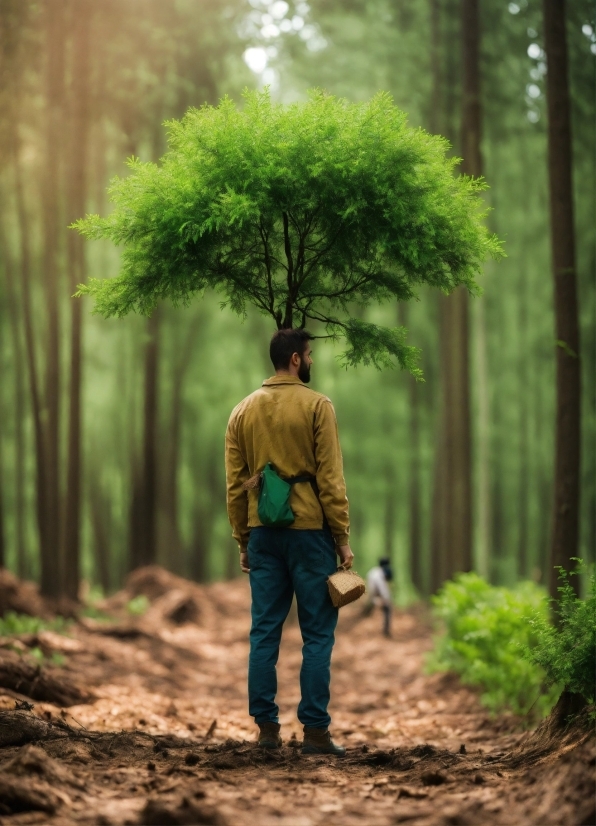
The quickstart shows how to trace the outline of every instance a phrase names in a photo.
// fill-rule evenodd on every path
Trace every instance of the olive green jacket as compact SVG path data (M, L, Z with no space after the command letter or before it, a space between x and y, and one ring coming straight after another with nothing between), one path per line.
M233 529L233 535L242 550L246 549L250 528L260 526L258 515L258 490L242 487L249 479L260 472L269 461L283 478L306 474L316 477L319 499L309 482L293 484L290 496L290 505L295 516L291 529L321 529L323 525L323 510L337 545L347 544L349 540L349 514L335 411L329 398L309 388L297 377L283 374L264 381L262 387L247 397L232 411L226 432L225 453L228 516Z

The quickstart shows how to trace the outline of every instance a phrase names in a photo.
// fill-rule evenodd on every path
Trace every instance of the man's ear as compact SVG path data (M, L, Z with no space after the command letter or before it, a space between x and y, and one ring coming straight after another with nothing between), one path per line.
M291 357L291 362L295 367L299 366L301 362L301 358L299 354L297 353L293 353Z

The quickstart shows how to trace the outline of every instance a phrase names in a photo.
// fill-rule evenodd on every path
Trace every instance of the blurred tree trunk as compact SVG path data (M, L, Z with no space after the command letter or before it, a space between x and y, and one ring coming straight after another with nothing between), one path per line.
M24 380L25 368L23 357L23 344L21 334L21 317L15 275L15 263L7 241L4 221L0 219L0 257L3 262L8 313L10 319L11 337L14 366L13 376L14 384L14 528L16 555L16 569L19 577L24 578L28 573L27 558L25 549L24 526L25 437L24 432L25 413Z
M384 509L384 555L393 562L394 551L395 547L395 500L396 496L395 485L395 474L392 464L388 464L385 471L385 485L386 487Z
M89 56L92 7L90 0L71 0L72 64L71 99L69 123L70 141L66 183L69 224L84 214L86 201L89 125L88 103L90 91L90 65ZM70 299L71 317L69 413L66 506L64 536L65 586L66 594L72 599L77 599L80 575L80 537L82 480L81 469L81 458L82 302L77 299ZM67 247L69 284L71 296L85 279L85 252L83 239L77 232L69 231Z
M19 236L21 301L23 320L28 382L35 442L36 512L41 559L47 559L51 557L52 550L49 546L47 511L48 506L47 487L47 459L42 420L42 407L33 318L31 274L31 257L30 242L32 233L25 200L19 149L18 136L15 129L13 136L13 160L16 206L17 220Z
M60 160L63 148L63 119L62 104L64 92L65 27L64 0L46 0L44 21L46 55L45 78L45 153L42 189L43 267L47 317L47 338L45 348L46 367L43 421L46 452L46 542L42 545L40 587L42 595L57 598L64 594L64 570L61 546L60 444L60 392L61 388L60 367L61 362L59 297L60 289L59 268L60 240L64 223L61 219L60 178Z
M4 490L3 483L6 478L6 472L4 466L4 459L3 436L2 429L0 429L0 568L5 567L7 554L6 553L5 509L4 504ZM0 421L7 422L8 418L4 410L4 398L0 393ZM4 337L0 329L0 355L3 351L3 341ZM8 382L2 382L1 387L6 387Z
M156 563L156 531L157 481L158 477L157 458L158 378L159 354L159 312L157 307L147 321L144 366L143 442L141 460L135 464L133 472L133 489L130 528L130 568Z
M518 388L520 403L520 444L519 459L520 465L518 498L519 502L519 526L517 559L518 563L518 574L523 578L530 576L529 534L529 518L531 475L530 470L531 452L530 413L529 406L530 378L528 366L528 357L529 349L527 345L528 313L528 304L530 299L527 280L524 276L523 288L519 303L519 332L520 340L518 364L519 368ZM524 266L524 273L529 268Z
M577 555L579 526L581 406L580 363L575 254L572 167L571 123L566 32L566 5L564 0L543 0L545 45L548 67L546 83L548 118L548 155L552 259L556 332L556 432L553 529L551 542L549 579L551 596L557 596L557 573L553 566L571 567L570 559Z
M485 297L478 297L472 304L473 309L472 320L475 357L475 368L473 373L477 404L477 436L476 440L477 450L477 527L476 536L478 544L475 556L477 572L484 577L488 576L491 552L491 507L490 484L490 398L487 351L485 307Z
M418 384L412 376L407 377L409 405L408 430L408 454L409 458L408 479L408 508L409 512L408 525L410 578L419 595L425 594L422 552L422 541L421 462L420 417L420 404ZM407 317L408 309L406 303L398 303L398 321L401 326L407 326Z
M432 532L433 558L441 573L440 581L459 571L469 571L472 566L472 527L471 428L469 380L469 319L468 294L461 286L452 295L441 299L441 396L438 450L436 466L434 523ZM463 158L462 171L471 175L480 174L481 105L480 101L478 0L462 0L461 10L462 64L462 101L461 146Z
M97 465L90 476L89 487L89 495L90 513L94 542L94 553L95 569L104 594L108 594L112 588L110 543L111 531L111 525L110 506L101 486Z
M207 581L209 573L209 555L211 548L215 508L214 501L219 495L220 486L217 471L220 455L213 450L208 454L206 468L200 464L197 455L193 456L194 484L196 491L193 518L193 535L190 550L190 558L188 567L192 579L199 582ZM232 567L238 564L237 549L235 543L231 542L230 546L234 553L233 557L230 548L226 560L226 575L236 576L238 572ZM199 497L199 491L203 491L205 495Z
M181 354L175 366L171 392L171 406L167 436L164 440L166 447L163 472L160 476L160 516L159 556L169 568L179 574L183 574L184 564L182 542L179 529L178 504L179 495L178 488L178 473L180 457L180 447L182 416L182 392L184 384L184 378L191 360L201 318L197 316L192 321L182 348Z

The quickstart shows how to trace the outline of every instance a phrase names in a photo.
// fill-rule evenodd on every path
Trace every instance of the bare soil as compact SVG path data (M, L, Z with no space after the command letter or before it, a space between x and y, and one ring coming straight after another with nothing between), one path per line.
M73 623L67 637L49 632L0 640L0 824L217 824L235 826L385 825L406 823L434 826L487 824L587 826L596 822L594 810L596 740L585 709L570 724L563 706L534 732L523 731L521 720L507 715L490 718L475 694L451 675L426 675L422 662L431 644L431 631L423 611L396 611L390 641L381 636L381 616L364 617L358 604L341 609L333 662L332 707L334 738L348 747L346 759L301 756L301 728L294 714L299 699L300 635L293 613L286 624L278 669L283 748L269 753L255 746L256 729L245 708L250 596L247 579L198 587L155 567L133 573L125 590L103 605L114 621L82 619ZM143 617L130 617L125 604L140 593L152 601ZM36 666L27 651L39 647L48 659L60 653L64 664ZM23 611L27 595L14 586Z

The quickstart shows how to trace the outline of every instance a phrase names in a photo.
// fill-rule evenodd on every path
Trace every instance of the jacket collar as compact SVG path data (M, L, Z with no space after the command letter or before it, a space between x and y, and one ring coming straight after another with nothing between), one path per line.
M274 375L274 376L266 380L262 384L262 386L271 386L280 385L297 384L301 385L305 384L297 376L285 375Z

